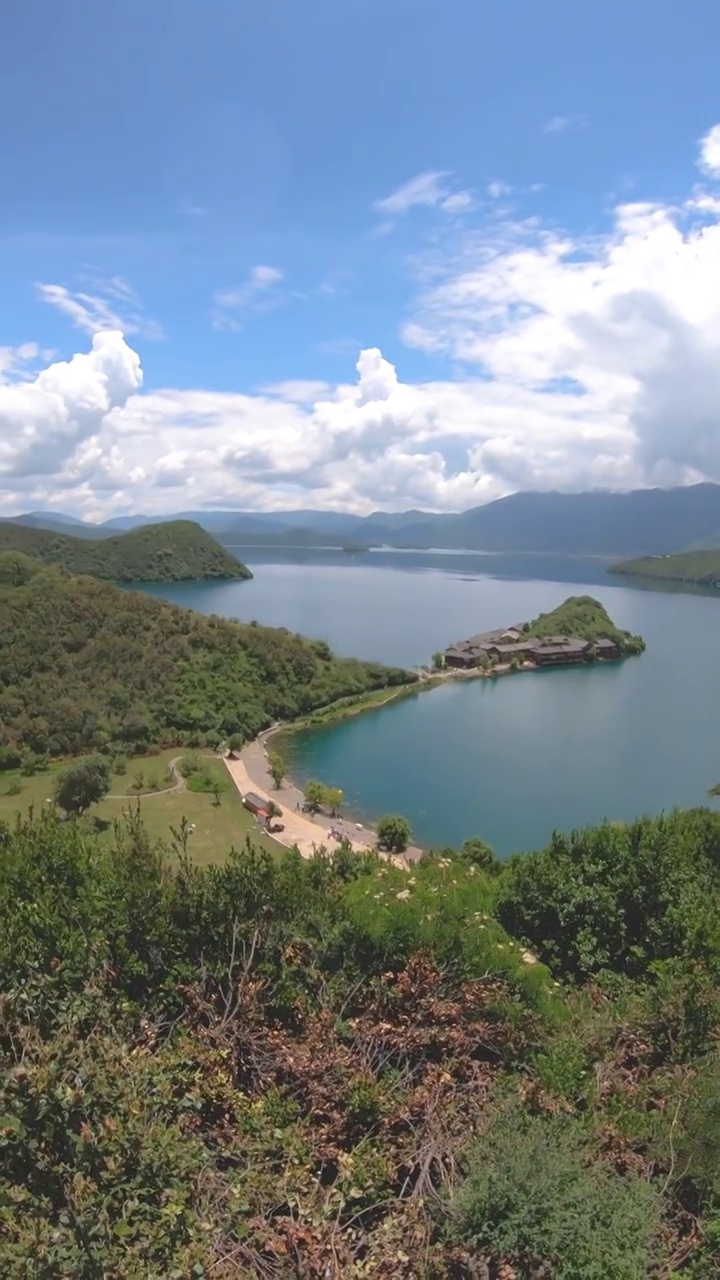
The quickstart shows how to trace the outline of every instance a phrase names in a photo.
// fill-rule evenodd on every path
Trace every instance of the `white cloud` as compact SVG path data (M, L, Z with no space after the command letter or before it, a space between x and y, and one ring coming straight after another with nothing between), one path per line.
M0 384L26 379L29 375L29 367L36 362L42 353L37 343L32 342L21 344L15 347L9 346L0 346Z
M385 235L394 229L396 219L407 213L414 207L425 207L438 208L449 214L456 214L468 212L475 206L471 192L466 190L453 191L447 180L452 177L451 171L426 171L407 181L386 197L375 201L372 206L375 211L387 216L375 229L375 235Z
M130 335L139 335L155 341L165 336L159 323L146 316L140 300L130 285L120 277L116 276L107 280L93 279L94 292L74 291L63 285L53 284L38 284L35 289L41 299L68 317L75 327L92 336L99 331L120 331Z
M296 379L266 386L260 389L261 394L277 397L290 403L307 404L314 402L331 391L328 383L321 380L306 380Z
M220 330L238 331L248 313L272 309L282 301L282 295L279 288L284 278L283 272L275 267L261 264L252 267L247 279L242 285L216 290L213 296L214 307L211 316L213 327Z
M496 180L488 184L487 188L487 192L490 197L495 200L499 199L504 196L511 194L512 188L502 181Z
M211 506L265 509L297 506L365 511L420 506L438 510L464 508L516 489L626 488L720 478L720 201L713 188L693 190L685 201L673 205L647 201L619 204L605 234L578 238L543 226L538 217L519 222L503 220L495 207L481 230L453 237L453 252L443 258L436 246L402 336L409 345L446 357L453 376L411 384L375 346L361 349L350 381L332 384L313 379L284 380L250 394L168 388L141 395L139 361L116 333L99 335L90 354L53 366L30 383L0 387L0 460L4 512L49 505L97 517L129 510L162 513ZM281 283L267 274L262 282L272 289Z
M712 176L720 176L720 124L716 124L703 136L700 142L700 152L699 165L704 172Z
M55 476L65 466L72 466L77 450L95 441L112 411L123 407L131 394L139 389L142 379L139 356L126 345L122 333L109 331L94 335L91 352L75 355L70 361L51 364L32 381L0 386L0 472L4 477Z
M588 115L582 114L574 115L558 115L551 117L542 124L542 132L549 134L556 134L577 131L587 127L589 123Z

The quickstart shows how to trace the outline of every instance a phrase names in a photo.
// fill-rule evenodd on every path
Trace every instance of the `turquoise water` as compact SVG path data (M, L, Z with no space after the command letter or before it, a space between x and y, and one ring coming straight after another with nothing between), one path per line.
M262 554L254 550L247 558L257 576L250 583L176 584L151 591L196 609L290 628L327 639L337 652L410 665L427 662L434 650L473 632L521 620L553 607L569 594L590 593L602 601L618 624L645 636L647 653L620 664L532 673L444 686L355 719L295 737L293 768L300 777L316 776L345 790L348 808L369 819L389 810L406 814L420 844L455 845L471 835L480 835L502 855L544 844L553 830L706 802L706 788L720 778L720 719L717 690L720 649L720 599L707 594L647 589L608 577L601 562L537 557L379 554L354 558L332 553Z

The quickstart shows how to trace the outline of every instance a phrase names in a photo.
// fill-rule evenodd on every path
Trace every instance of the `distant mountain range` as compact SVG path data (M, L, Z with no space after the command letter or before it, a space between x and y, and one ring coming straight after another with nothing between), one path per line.
M365 546L391 546L399 548L509 551L608 556L660 555L700 548L720 547L720 485L707 483L671 489L638 490L627 493L592 491L582 493L534 492L518 493L460 513L438 514L415 510L395 513L377 512L365 517L345 513L301 510L276 512L190 511L162 517L141 515L117 517L96 526L61 513L36 511L13 517L14 522L97 539L152 523L162 523L182 519L196 522L225 544L235 546L341 546L352 540Z

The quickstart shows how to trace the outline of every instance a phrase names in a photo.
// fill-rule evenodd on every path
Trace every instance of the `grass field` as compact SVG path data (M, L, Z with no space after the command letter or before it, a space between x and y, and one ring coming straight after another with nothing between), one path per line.
M145 780L156 778L161 788L172 785L174 779L166 780L166 772L170 761L181 754L178 747L149 757L139 757L128 761L127 773L112 778L111 793L121 798L109 798L88 810L88 820L95 822L101 832L111 832L114 821L122 819L123 813L138 807L150 838L171 842L171 827L179 828L183 816L197 827L189 839L188 850L199 864L222 861L232 846L240 847L248 834L256 845L276 855L282 847L261 831L252 815L242 805L240 795L221 761L211 755L203 758L211 775L217 778L222 788L218 806L212 794L188 791L165 795L148 792L146 786L140 793L130 786L140 771ZM0 772L0 821L12 821L18 813L25 814L31 806L38 812L52 795L54 774L64 766L60 764L32 777L22 777L18 771ZM14 783L22 788L18 795L7 794Z

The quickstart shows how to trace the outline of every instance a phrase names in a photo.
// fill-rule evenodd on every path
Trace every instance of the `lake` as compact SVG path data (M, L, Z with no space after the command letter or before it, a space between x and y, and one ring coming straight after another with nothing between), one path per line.
M660 589L607 576L602 561L540 556L379 552L355 557L329 551L281 552L252 548L240 553L257 576L250 582L169 584L144 590L204 612L281 626L327 640L336 652L410 666L429 662L432 652L470 634L527 619L554 607L570 594L592 594L604 604L617 624L645 637L647 653L623 663L532 673L450 684L328 728L301 734L294 739L293 771L300 778L316 776L345 790L347 808L368 820L390 810L407 815L422 845L457 845L470 835L482 836L501 856L546 844L552 830L706 803L707 788L720 778L720 717L715 699L720 642L720 598L708 592Z

